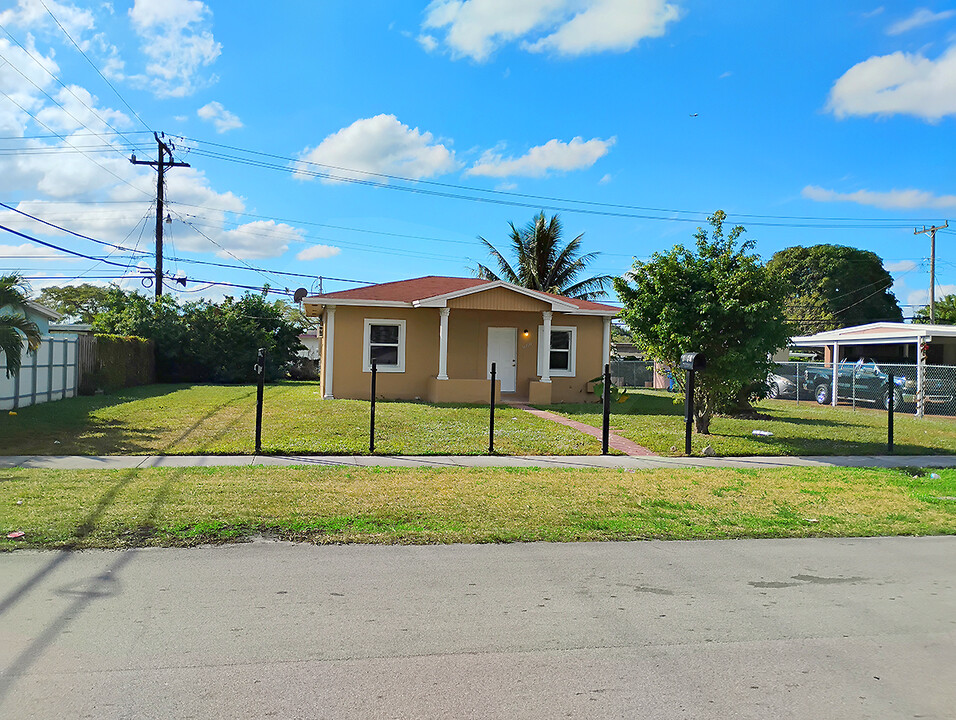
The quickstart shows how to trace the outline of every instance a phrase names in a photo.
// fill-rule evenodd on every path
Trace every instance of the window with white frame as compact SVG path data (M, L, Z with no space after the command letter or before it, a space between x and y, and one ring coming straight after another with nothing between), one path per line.
M376 361L377 370L381 372L405 372L405 321L388 319L365 319L363 339L363 368L364 372L370 372L372 359Z
M576 327L566 327L552 326L549 344L544 342L544 326L538 326L538 375L542 375L545 361L549 362L549 376L560 377L573 377L575 373L576 343Z

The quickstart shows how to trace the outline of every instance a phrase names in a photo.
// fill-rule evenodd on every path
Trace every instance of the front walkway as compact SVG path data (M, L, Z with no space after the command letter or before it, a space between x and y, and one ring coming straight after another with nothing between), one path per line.
M579 422L549 411L539 410L525 404L516 404L512 406L541 418L569 427L596 438L602 439L602 429ZM626 438L610 432L608 441L609 449L616 450L630 456L656 456L657 454L646 448Z

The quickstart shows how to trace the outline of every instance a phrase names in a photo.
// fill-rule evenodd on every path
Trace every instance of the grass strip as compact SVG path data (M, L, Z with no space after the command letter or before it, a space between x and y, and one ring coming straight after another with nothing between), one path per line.
M853 468L589 470L473 468L431 468L257 467L234 468L154 468L134 470L0 470L0 550L22 547L61 549L179 546L238 541L259 535L319 543L477 543L500 542L956 534L956 470L878 470ZM26 534L22 540L6 540L6 533L21 530Z

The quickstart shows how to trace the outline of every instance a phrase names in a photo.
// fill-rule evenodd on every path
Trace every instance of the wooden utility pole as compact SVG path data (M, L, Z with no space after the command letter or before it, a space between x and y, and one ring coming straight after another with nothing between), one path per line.
M167 145L161 138L165 136L154 132L154 136L158 147L158 161L148 161L138 160L134 154L130 157L130 162L135 165L148 165L156 168L158 172L157 183L157 200L155 236L156 240L154 281L155 285L155 299L161 298L163 286L163 236L164 174L165 169L173 167L191 167L188 163L174 161L172 150L175 146Z
M935 226L928 228L924 225L922 229L914 229L914 235L929 233L931 238L931 256L930 279L930 295L929 299L930 317L930 324L935 324L935 235L937 230L948 228L948 221L942 226Z

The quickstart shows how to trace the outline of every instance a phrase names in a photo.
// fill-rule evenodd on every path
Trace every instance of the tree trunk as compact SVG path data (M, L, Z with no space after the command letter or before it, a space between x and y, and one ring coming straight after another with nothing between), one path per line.
M712 415L712 409L706 397L699 393L695 393L694 418L695 432L698 434L709 434L709 425Z

